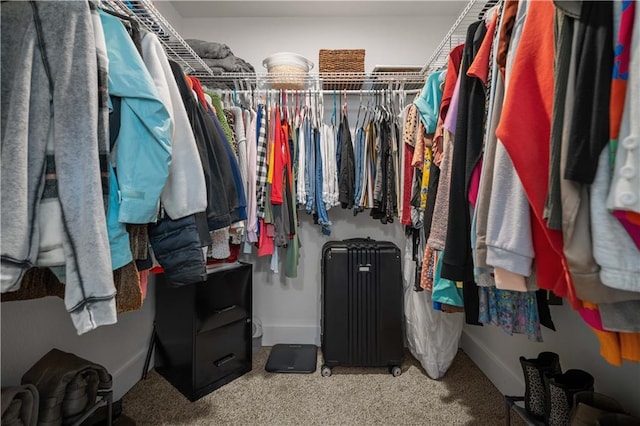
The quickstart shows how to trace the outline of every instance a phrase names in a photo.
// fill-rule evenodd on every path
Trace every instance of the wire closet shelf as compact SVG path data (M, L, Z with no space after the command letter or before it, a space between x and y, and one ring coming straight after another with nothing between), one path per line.
M441 42L429 58L422 69L422 73L426 76L433 72L443 68L448 64L448 56L450 51L455 47L465 42L467 29L474 22L483 19L484 13L497 4L500 0L489 0L482 1L474 0L470 0L465 7Z
M211 85L218 88L225 88L239 90L255 89L264 90L280 85L284 82L294 82L303 90L316 90L357 92L361 91L370 92L390 90L418 90L423 87L425 78L423 74L418 72L410 73L378 72L374 73L311 73L307 75L280 73L228 73L218 74L214 76L198 73L192 74L201 80L204 85Z
M180 64L186 73L200 79L204 85L221 89L240 90L268 89L273 83L291 78L301 82L305 90L317 90L349 92L371 92L395 90L416 91L422 89L425 79L429 74L446 66L450 49L464 42L467 28L472 22L477 21L488 8L495 4L496 0L483 1L469 0L449 31L429 58L420 71L412 72L331 73L312 73L303 77L299 75L259 73L214 73L210 68L156 8L151 0L101 0L102 4L118 12L131 16L137 20L143 28L157 35L169 58Z

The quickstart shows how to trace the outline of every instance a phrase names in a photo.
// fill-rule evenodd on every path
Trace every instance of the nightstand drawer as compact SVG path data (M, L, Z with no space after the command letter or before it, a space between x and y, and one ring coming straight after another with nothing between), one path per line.
M194 368L195 378L195 387L199 388L213 383L237 371L251 368L251 360L249 354L251 354L251 322L246 319L203 333L196 335Z
M222 312L234 307L239 307L248 312L250 311L251 301L251 288L252 282L251 277L252 273L250 265L244 265L231 269L222 269L209 274L206 282L196 285L195 305L197 319L202 323L206 322L213 313Z

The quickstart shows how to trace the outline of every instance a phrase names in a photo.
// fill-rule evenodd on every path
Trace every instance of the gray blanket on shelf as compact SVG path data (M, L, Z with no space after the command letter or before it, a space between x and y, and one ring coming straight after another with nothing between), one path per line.
M2 414L0 423L4 426L36 426L38 419L39 397L37 388L32 385L28 384L26 385L9 387L1 389L1 404Z
M197 39L186 39L186 41L189 45L199 56L203 58L216 59L222 59L228 56L233 54L231 50L227 45L219 43L213 42L209 42Z
M230 56L223 59L215 59L203 58L203 61L211 68L214 73L229 72L236 73L240 72L244 72L251 73L255 71L253 66L252 66L242 59L234 56Z
M228 46L224 44L194 39L187 39L186 41L191 47L204 61L212 70L215 74L224 73L234 73L245 72L250 73L255 72L254 67L243 59L236 57Z

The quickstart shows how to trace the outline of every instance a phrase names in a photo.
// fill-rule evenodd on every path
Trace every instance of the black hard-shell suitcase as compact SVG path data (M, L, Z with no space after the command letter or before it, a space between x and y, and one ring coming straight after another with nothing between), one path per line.
M321 343L324 362L321 371L322 376L331 376L331 368L337 366L385 367L395 376L400 375L403 352L403 293L400 251L396 245L390 242L377 241L370 239L351 239L351 240L327 242L322 249L322 312Z

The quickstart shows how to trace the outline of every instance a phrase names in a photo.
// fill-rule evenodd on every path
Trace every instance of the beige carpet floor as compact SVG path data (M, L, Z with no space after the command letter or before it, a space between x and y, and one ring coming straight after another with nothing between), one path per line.
M499 392L465 353L459 352L446 376L438 381L428 378L416 360L407 353L401 377L392 377L386 369L334 368L332 377L321 377L319 370L312 374L281 374L267 373L264 369L270 348L264 348L254 358L252 371L195 402L191 403L156 372L152 370L146 379L135 385L123 398L123 413L135 420L138 425L499 425L505 424L503 399ZM512 425L524 425L522 421L512 414Z

